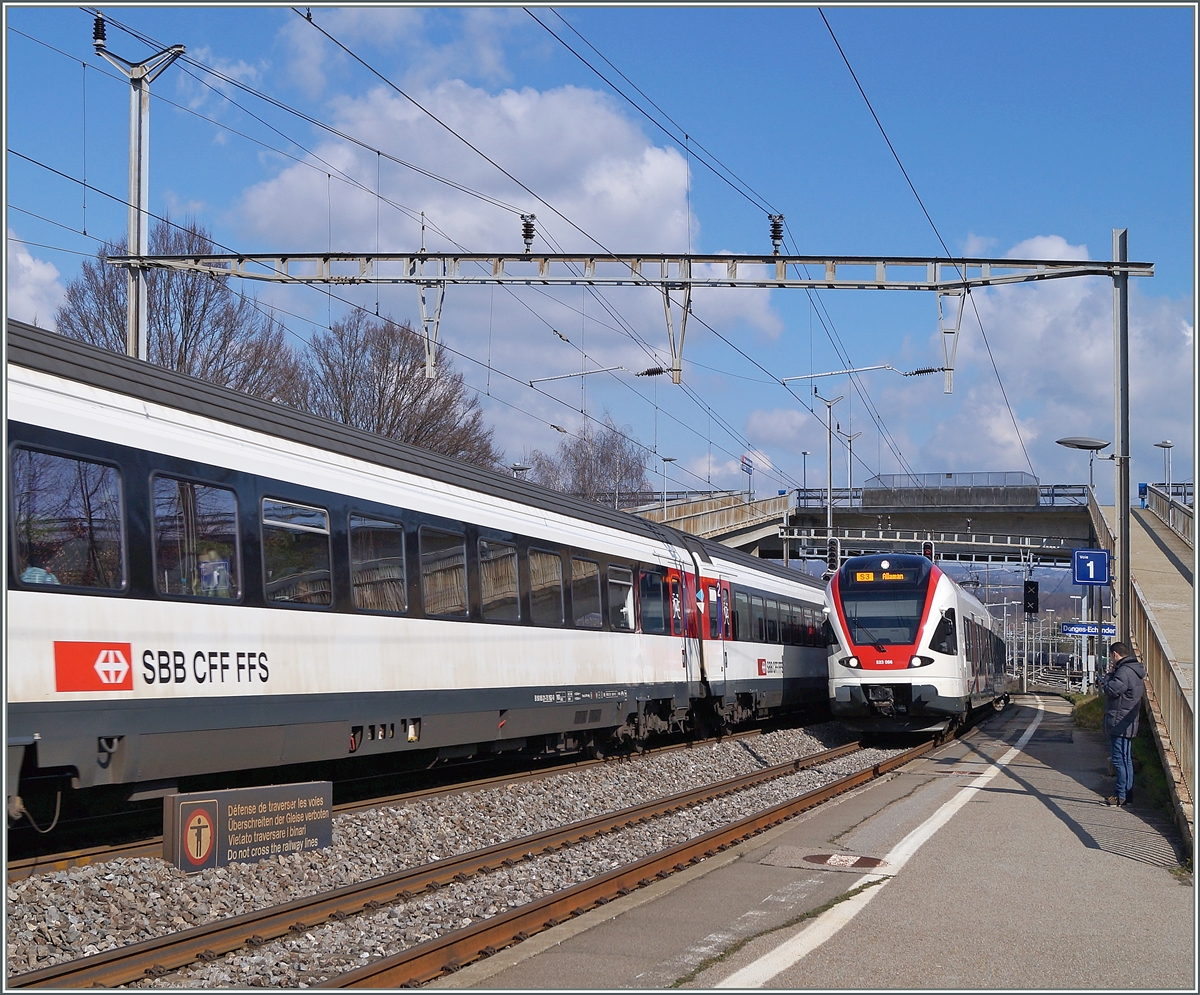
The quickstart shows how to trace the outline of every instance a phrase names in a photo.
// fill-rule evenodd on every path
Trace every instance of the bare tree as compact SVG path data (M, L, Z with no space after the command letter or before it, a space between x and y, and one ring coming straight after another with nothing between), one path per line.
M649 490L645 469L646 449L627 430L620 430L607 411L602 428L587 422L577 436L564 439L552 455L535 449L525 461L531 466L530 478L541 485L595 501L619 507L623 499L636 500L636 495Z
M148 276L148 356L152 363L222 386L270 399L294 404L300 392L300 361L288 343L283 325L253 298L234 292L226 279L155 269ZM96 261L84 260L81 275L67 284L65 300L54 316L59 333L118 352L126 351L127 274L106 262L107 256L126 254L126 242L107 243ZM155 222L150 234L150 252L155 255L212 254L213 244L208 231L191 218L178 227L166 219Z
M342 321L314 335L304 362L305 393L302 403L311 412L367 431L492 469L501 469L504 455L494 444L492 430L485 426L477 398L470 395L460 372L455 372L443 347L438 345L435 357L437 377L426 379L424 338L405 324L355 311Z

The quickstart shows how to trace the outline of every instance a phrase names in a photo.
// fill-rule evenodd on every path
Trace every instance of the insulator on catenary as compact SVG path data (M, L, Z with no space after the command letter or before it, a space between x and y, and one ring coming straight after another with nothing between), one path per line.
M784 215L780 214L769 215L771 238L775 255L779 255L783 237L783 229Z
M94 20L93 39L94 46L103 46L106 41L106 28L104 20L102 16L96 16Z
M525 250L527 254L531 251L533 241L535 237L536 231L535 227L536 215L532 214L521 214L522 226L522 235L525 246Z

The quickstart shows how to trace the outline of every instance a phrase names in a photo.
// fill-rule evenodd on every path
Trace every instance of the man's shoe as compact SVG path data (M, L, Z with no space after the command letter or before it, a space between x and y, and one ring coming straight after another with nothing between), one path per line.
M1105 802L1106 805L1112 807L1121 807L1127 804L1127 802L1121 799L1118 796L1114 795L1106 797Z

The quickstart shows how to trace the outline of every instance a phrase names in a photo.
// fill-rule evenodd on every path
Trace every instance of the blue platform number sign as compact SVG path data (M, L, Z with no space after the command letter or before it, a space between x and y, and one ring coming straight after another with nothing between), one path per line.
M1072 553L1072 561L1073 583L1077 585L1090 586L1106 586L1110 583L1109 554L1107 550L1075 549Z

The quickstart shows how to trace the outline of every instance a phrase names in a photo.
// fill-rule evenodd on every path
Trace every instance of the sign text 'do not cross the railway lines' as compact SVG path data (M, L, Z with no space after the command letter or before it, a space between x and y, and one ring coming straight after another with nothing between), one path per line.
M332 845L332 783L327 781L256 787L201 793L168 795L164 799L164 859L188 873L237 862L256 862L270 856L324 848Z

